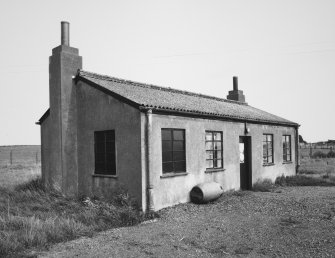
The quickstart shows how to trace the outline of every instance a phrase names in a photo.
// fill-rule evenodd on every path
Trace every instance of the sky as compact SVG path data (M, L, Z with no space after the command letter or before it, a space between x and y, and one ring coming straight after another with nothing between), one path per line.
M125 79L164 86L225 98L233 86L231 77L239 76L239 89L244 91L248 104L300 124L300 133L306 141L311 142L335 139L335 121L334 117L335 97L335 0L191 0L91 1L59 0L55 1L37 0L0 0L0 145L13 145L40 144L40 127L34 124L49 107L48 76L48 60L52 49L60 44L60 21L70 21L70 45L79 49L80 54L83 58L83 69L89 71Z

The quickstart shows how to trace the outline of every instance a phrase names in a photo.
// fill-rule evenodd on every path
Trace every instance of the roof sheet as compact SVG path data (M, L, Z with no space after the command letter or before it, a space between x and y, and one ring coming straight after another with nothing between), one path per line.
M261 110L244 103L200 94L147 84L130 81L80 70L78 69L77 80L81 78L116 94L140 106L153 108L152 109L191 113L234 119L250 121L255 121L279 124L285 124L297 126L298 124L280 117Z

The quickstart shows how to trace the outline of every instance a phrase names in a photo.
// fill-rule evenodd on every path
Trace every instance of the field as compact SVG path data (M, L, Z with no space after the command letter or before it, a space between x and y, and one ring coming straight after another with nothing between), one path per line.
M307 158L303 158L300 162L301 163L298 172L300 173L298 174L303 174L316 177L325 177L323 178L335 177L335 158L314 159Z
M40 157L39 146L1 146L0 154L0 256L39 255L47 257L72 257L76 256L95 257L142 257L155 256L159 257L184 256L202 257L243 256L259 257L278 256L299 256L303 257L332 256L335 242L335 187L327 187L335 184L335 158L319 159L302 158L298 177L284 178L279 185L269 183L258 188L269 192L227 192L218 200L206 205L184 204L162 210L158 213L144 215L137 209L129 195L122 189L113 192L110 199L92 198L68 198L53 190L44 188L40 179ZM66 243L56 243L77 239ZM97 232L112 229L103 233ZM285 187L292 184L295 187ZM308 185L306 188L299 185Z
M335 151L331 148L311 148L313 149L307 148L301 148L299 149L300 155L300 156L302 159L306 158L310 158L311 156L312 155L316 153L317 152L321 152L325 154L328 154L330 150Z
M0 151L1 155L0 166L0 257L8 256L13 257L23 256L27 250L37 249L42 250L55 243L66 241L83 236L91 236L100 231L117 227L133 225L142 221L151 215L144 215L137 210L133 201L123 189L116 189L112 194L111 198L102 200L98 195L93 198L69 198L54 190L44 187L40 179L41 171L39 146L1 146Z
M0 187L11 188L21 183L24 183L41 175L41 162L40 145L31 145L27 146L21 145L23 146L0 146Z

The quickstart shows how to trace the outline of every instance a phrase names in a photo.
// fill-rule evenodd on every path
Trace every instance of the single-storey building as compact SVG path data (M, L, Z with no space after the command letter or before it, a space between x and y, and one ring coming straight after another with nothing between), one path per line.
M82 59L77 49L69 46L69 23L62 22L61 45L53 49L49 64L50 107L38 122L41 126L42 178L46 184L59 190L68 195L92 195L98 192L108 195L121 185L132 195L143 210L158 210L165 207L190 201L190 190L199 183L214 182L221 184L224 190L250 189L256 181L268 178L272 180L281 175L294 175L299 164L298 145L298 124L253 107L247 104L242 91L238 89L237 77L234 77L233 86L226 99L115 78L82 70Z

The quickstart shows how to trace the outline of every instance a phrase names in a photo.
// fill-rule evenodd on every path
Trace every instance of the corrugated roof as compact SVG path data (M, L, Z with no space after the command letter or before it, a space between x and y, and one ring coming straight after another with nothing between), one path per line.
M298 124L280 117L261 110L244 103L200 94L147 84L121 79L80 70L79 69L76 79L91 83L117 95L133 104L138 106L151 108L154 110L197 114L211 117L220 117L234 120L240 120L278 124L291 125L298 126Z

